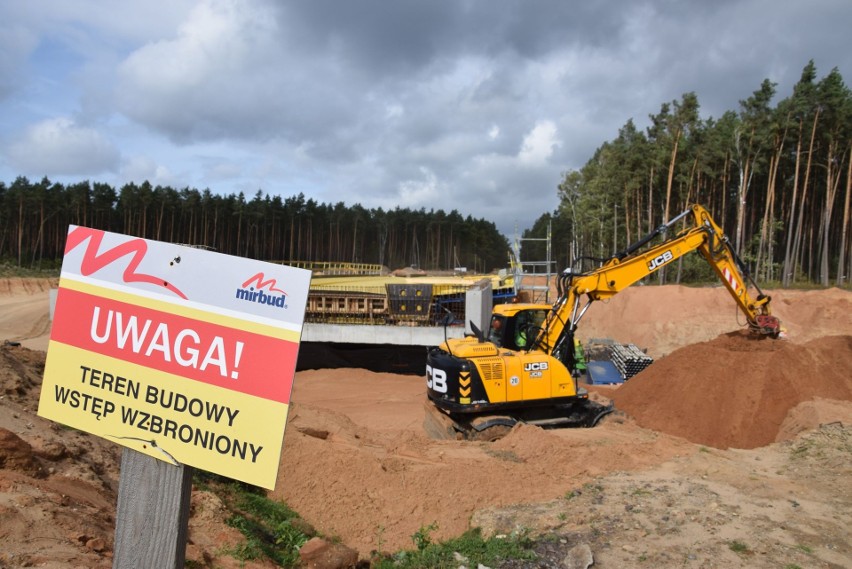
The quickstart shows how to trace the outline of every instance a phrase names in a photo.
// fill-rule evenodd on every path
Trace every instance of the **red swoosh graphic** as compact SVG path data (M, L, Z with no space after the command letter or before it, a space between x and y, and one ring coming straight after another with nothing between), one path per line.
M276 279L272 278L264 281L265 276L263 272L261 272L251 277L242 284L242 288L245 288L255 282L255 287L259 290L269 285L269 291L279 292L286 295L286 291L276 288L277 283Z
M66 243L65 254L69 253L84 241L90 239L81 262L80 272L87 277L128 254L132 256L123 274L123 279L125 283L142 282L164 287L183 299L187 299L186 295L176 287L163 279L147 274L135 272L147 252L147 243L142 239L134 239L107 250L100 254L98 252L105 232L84 227L76 227L69 235Z

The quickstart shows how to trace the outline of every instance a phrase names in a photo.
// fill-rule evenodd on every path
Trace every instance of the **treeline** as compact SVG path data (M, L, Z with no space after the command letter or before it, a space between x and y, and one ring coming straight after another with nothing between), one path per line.
M558 188L559 210L541 216L524 237L543 237L550 222L553 228L553 249L559 268L576 265L582 257L607 258L697 202L709 209L757 278L787 286L799 281L815 282L826 286L847 284L852 256L852 241L850 237L850 194L852 183L852 97L837 68L819 80L813 60L806 65L791 94L773 105L777 85L766 79L735 111L728 111L719 118L700 119L698 98L693 92L662 106L658 114L650 116L650 125L643 133L629 120L614 139L603 144L581 169L566 172ZM669 279L690 277L690 271L702 274L703 260L689 262ZM525 246L524 258L544 259L540 243Z
M30 269L56 266L62 257L68 226L73 224L162 241L210 247L222 253L270 261L310 261L376 263L394 268L416 266L426 269L451 269L460 265L484 272L506 266L508 243L492 222L461 215L458 211L395 209L367 209L359 205L324 204L300 195L284 198L259 192L248 201L243 194L217 195L208 190L185 189L129 183L116 190L107 184L84 181L68 186L45 179L35 183L21 176L8 185L0 181L0 259Z

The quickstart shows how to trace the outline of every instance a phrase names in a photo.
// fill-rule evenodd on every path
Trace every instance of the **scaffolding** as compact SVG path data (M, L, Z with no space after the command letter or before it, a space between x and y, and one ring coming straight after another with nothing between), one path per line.
M551 238L552 224L548 221L546 237L542 238L520 237L516 236L514 240L510 262L514 275L515 292L517 296L525 301L536 303L549 303L551 279L555 278L554 266L555 262L552 258ZM530 261L521 260L521 247L523 242L546 242L546 260ZM542 276L544 280L544 284L537 283Z

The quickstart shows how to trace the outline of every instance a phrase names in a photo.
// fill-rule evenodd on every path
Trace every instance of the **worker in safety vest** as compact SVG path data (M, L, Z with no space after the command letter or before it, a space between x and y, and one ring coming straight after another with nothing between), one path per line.
M581 375L585 373L587 369L587 366L585 358L585 352L583 347L580 341L575 338L574 341L574 352L575 368L574 368L578 375Z
M518 349L526 350L527 346L528 338L527 338L529 318L525 312L520 312L517 317L515 332L515 343Z

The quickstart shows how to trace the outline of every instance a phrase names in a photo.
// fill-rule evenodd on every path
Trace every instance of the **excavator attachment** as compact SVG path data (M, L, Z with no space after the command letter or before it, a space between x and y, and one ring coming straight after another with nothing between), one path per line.
M781 326L780 321L776 316L765 314L756 316L756 320L758 329L757 330L760 334L767 335L773 338L778 338L781 332Z

